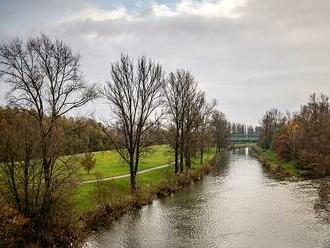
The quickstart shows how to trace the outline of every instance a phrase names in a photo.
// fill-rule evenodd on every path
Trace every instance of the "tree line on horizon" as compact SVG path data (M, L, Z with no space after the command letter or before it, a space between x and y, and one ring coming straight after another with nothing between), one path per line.
M88 84L83 78L83 74L80 68L80 55L76 53L63 41L53 40L43 35L29 39L25 42L19 39L15 39L0 46L0 75L2 80L11 86L8 96L8 107L0 109L0 200L8 209L0 217L3 222L0 226L0 244L20 244L24 239L34 241L41 245L52 244L63 245L72 242L63 234L74 232L72 190L75 186L73 179L76 172L75 160L71 154L102 150L115 149L123 161L128 165L132 194L138 191L136 178L142 154L149 145L163 143L168 144L173 148L175 173L180 173L191 168L193 158L198 156L202 165L206 149L215 146L218 152L228 145L231 129L230 124L224 113L217 110L215 101L210 102L206 100L205 92L201 90L196 80L190 72L182 69L166 74L161 65L143 56L135 60L126 55L122 55L119 60L111 64L110 80L102 89L95 84ZM108 122L100 123L88 117L77 118L67 117L74 109L80 108L98 98L104 98L109 106L111 118ZM7 223L11 216L17 214L22 217L19 222ZM17 237L16 233L22 233L21 237Z
M247 135L251 134L255 135L259 135L260 131L260 126L257 126L249 125L241 123L240 123L235 122L231 123L231 134Z

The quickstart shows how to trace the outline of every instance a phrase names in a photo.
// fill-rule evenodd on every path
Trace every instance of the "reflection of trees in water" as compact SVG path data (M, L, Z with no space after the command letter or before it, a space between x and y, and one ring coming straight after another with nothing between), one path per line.
M320 185L318 189L318 194L319 198L316 201L314 207L317 214L325 221L330 223L330 180L328 179L325 181L321 181Z
M214 168L211 172L211 176L212 175L226 174L226 173L228 169L230 153L230 151L226 150L222 150L217 156L216 166Z
M231 150L232 154L235 154L233 155L237 154L241 155L245 154L245 147L243 148L244 147L240 148L236 148Z

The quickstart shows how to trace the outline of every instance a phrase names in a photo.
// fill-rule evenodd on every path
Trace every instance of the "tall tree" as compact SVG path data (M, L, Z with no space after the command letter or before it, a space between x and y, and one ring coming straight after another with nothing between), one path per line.
M107 134L122 159L128 164L130 172L131 188L133 192L137 190L136 177L138 170L140 155L145 144L148 132L158 121L161 115L160 111L156 112L162 104L162 92L164 81L164 77L162 69L160 65L144 57L139 58L136 63L128 56L121 55L121 59L111 65L111 81L107 83L104 89L103 94L113 110L114 117L113 122L108 124L111 126L111 132L107 131Z
M30 115L37 124L37 137L41 170L43 176L42 185L44 192L41 205L42 210L40 214L47 218L52 209L52 197L58 186L59 181L63 179L60 175L69 168L65 165L60 169L56 168L62 163L56 161L61 151L61 136L58 124L59 118L72 110L80 107L97 97L95 86L89 86L84 82L80 68L80 56L74 53L68 45L59 40L52 40L44 34L39 37L31 38L24 42L19 39L15 39L0 46L0 74L4 80L12 87L8 95L10 105L24 111Z
M173 147L174 151L174 163L175 173L179 172L179 157L180 137L181 127L180 123L182 112L181 93L182 95L182 86L178 80L178 74L180 73L179 71L176 73L171 72L168 77L164 86L164 91L166 99L165 105L169 116L171 121L170 125L169 133L173 139L170 143Z
M206 103L204 93L198 87L198 85L192 74L188 71L182 70L178 70L174 73L170 73L165 87L165 91L167 111L170 117L171 122L170 123L172 132L171 134L173 138L174 158L175 172L182 172L184 168L184 164L187 168L191 168L191 157L197 148L193 146L193 142L198 142L199 140L196 136L200 130L202 122L203 109Z
M211 123L212 123L213 133L214 138L217 152L220 152L222 148L224 148L228 146L230 137L230 124L226 118L225 114L217 110L213 111Z
M271 109L265 113L260 123L261 125L261 132L259 138L259 144L264 148L270 148L272 142L273 136L277 128L278 128L285 123L285 117L279 110L275 109Z
M208 142L210 139L210 133L209 131L211 122L211 118L210 118L213 112L213 110L216 105L216 101L215 100L211 103L205 103L201 111L201 121L199 138L200 138L199 144L200 156L200 164L203 164L204 155L205 147Z

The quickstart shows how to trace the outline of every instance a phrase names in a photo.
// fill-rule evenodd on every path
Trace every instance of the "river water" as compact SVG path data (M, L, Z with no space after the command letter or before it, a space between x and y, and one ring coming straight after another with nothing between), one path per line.
M311 181L292 182L288 181L280 181L273 178L266 172L258 161L250 156L248 148L231 151L229 155L224 156L214 172L207 176L203 180L177 192L172 196L160 200L156 200L150 205L126 215L119 220L114 222L109 228L91 235L85 246L90 247L130 247L134 248L145 247L155 248L182 247L192 248L196 247L265 248L330 248L330 224L324 221L314 207L318 197L315 183Z

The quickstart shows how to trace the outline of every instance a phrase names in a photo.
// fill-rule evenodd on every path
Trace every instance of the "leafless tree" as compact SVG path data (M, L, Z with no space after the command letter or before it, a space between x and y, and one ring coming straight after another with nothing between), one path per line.
M260 122L261 128L261 133L259 139L259 145L264 148L269 149L271 146L272 140L275 130L284 124L286 120L286 118L282 112L281 112L277 109L274 108L267 111L266 112L262 118Z
M97 97L97 92L94 85L89 86L83 81L82 74L80 70L80 56L73 53L72 49L66 44L59 40L53 40L43 34L39 37L31 38L24 42L19 39L15 39L0 46L0 76L12 87L8 95L10 105L24 111L30 115L37 124L38 157L42 174L42 180L44 192L42 200L42 213L46 216L51 210L52 195L58 186L59 182L63 180L63 176L67 171L68 167L65 163L58 160L61 149L61 134L57 124L59 118L72 110L82 106ZM57 166L60 164L64 166Z
M182 85L180 81L179 83L178 77L179 71L176 73L170 73L164 85L164 91L166 98L166 106L167 112L170 117L170 126L169 130L172 135L171 129L173 132L173 142L169 142L172 144L174 151L174 163L175 173L179 172L179 157L180 137L181 127L180 123L182 112L182 101L181 103Z
M200 156L200 164L203 164L204 155L205 147L209 139L209 134L210 134L209 130L210 128L211 120L210 118L216 105L216 101L214 100L213 102L204 104L204 105L201 111L201 121L199 138L200 138L199 144Z
M36 123L32 118L21 111L14 110L10 110L0 116L0 164L0 176L1 180L0 191L1 196L9 202L11 207L12 206L17 209L19 213L23 213L27 217L35 213L39 210L42 191L42 174L40 168L40 161L36 159L37 155L37 150L38 136Z
M178 70L174 73L170 73L167 79L167 83L165 87L166 105L167 112L170 118L170 129L172 131L174 154L174 160L175 170L176 174L179 170L182 172L185 164L188 169L191 165L191 156L193 152L193 146L192 142L197 141L196 135L201 125L203 117L202 111L206 103L204 93L198 87L198 85L193 76L190 72L183 70Z
M213 136L215 141L216 147L217 152L220 152L222 148L224 148L229 145L230 133L230 124L226 118L225 114L217 110L214 110L212 115L211 124L213 128Z
M187 96L188 96L186 100L187 102L186 108L184 114L185 119L182 121L184 122L183 129L184 139L181 141L184 145L184 153L185 165L187 169L191 168L191 159L194 154L196 154L198 148L198 144L200 132L199 131L202 124L202 115L203 115L202 111L205 105L206 105L206 101L204 92L200 91L198 88L197 82L192 81L188 83L188 88L189 90Z
M128 56L121 55L121 59L111 65L111 80L104 89L103 94L113 110L114 117L113 122L109 124L111 127L110 131L106 131L114 146L121 157L129 166L130 172L131 188L133 192L137 189L136 177L138 170L140 155L145 144L148 132L158 121L161 115L159 108L162 104L162 90L164 82L164 77L162 69L160 65L144 57L139 58L136 63Z

